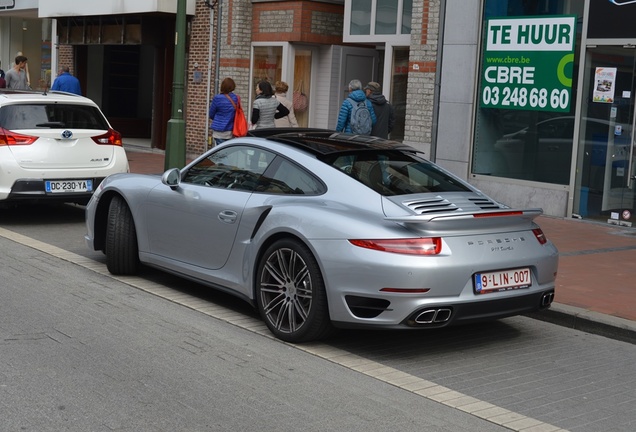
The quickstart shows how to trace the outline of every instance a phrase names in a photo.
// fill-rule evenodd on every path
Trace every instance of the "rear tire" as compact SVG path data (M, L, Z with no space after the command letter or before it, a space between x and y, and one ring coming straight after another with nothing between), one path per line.
M132 215L127 204L121 196L116 196L111 200L108 212L105 249L107 267L110 273L117 275L131 275L136 274L139 268L139 259L137 239L135 227Z
M260 314L271 332L279 339L295 343L321 339L331 334L333 330L329 315L327 298L323 278L316 260L311 252L303 243L290 239L275 241L265 252L259 263L257 274L256 300Z

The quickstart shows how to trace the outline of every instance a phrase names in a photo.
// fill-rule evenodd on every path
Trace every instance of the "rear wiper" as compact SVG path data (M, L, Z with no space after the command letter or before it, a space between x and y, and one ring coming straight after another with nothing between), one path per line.
M36 127L40 127L57 128L65 127L65 123L61 122L46 122L44 123L40 123L35 125Z

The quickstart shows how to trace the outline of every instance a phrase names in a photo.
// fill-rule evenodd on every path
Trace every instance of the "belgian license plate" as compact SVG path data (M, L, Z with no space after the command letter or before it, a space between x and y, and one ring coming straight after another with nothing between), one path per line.
M475 293L479 294L528 288L532 285L531 272L529 268L521 268L493 272L477 273L474 276L474 281Z
M58 181L45 181L45 189L47 193L70 193L87 192L91 192L93 188L92 180L60 180Z

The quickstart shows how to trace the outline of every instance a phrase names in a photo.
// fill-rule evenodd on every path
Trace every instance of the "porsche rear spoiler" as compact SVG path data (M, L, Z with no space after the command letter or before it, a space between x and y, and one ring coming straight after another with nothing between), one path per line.
M467 233L485 230L496 230L513 231L529 229L534 219L544 213L542 209L527 209L523 210L513 209L492 209L483 211L431 213L420 215L388 217L385 220L403 224L424 233L431 234L439 234L455 232L459 229Z

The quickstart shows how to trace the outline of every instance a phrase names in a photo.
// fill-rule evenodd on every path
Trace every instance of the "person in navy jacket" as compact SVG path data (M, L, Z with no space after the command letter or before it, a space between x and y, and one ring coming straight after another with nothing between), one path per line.
M56 78L51 88L51 90L61 91L75 94L80 95L82 94L79 81L77 78L70 74L70 68L67 66L63 66L60 71L60 75Z

